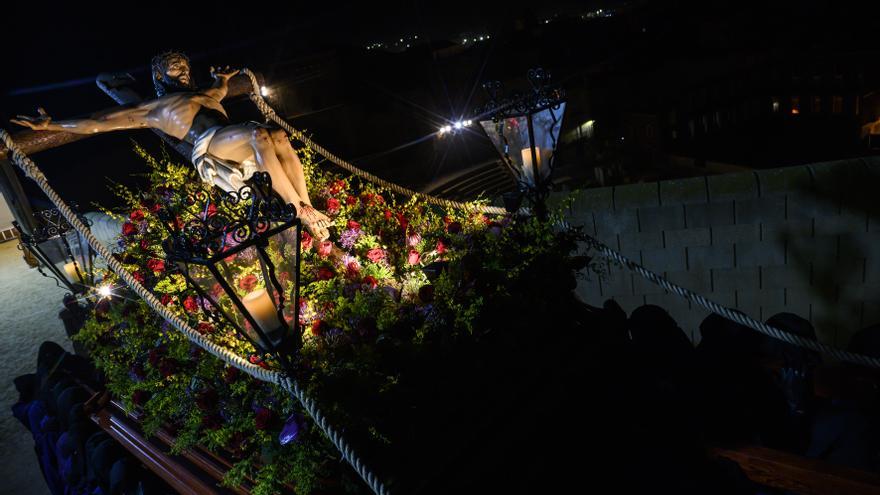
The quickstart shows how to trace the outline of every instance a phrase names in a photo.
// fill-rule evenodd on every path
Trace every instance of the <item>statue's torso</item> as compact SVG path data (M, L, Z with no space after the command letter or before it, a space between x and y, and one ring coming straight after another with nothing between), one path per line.
M152 126L171 136L192 143L202 132L211 127L219 125L225 125L229 123L225 110L217 100L200 93L176 93L164 96L157 100L155 105L150 111L147 118L151 121Z

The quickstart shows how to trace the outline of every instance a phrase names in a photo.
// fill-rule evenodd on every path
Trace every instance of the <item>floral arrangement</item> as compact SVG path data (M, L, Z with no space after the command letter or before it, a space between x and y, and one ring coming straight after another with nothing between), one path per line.
M406 484L406 475L400 475L401 446L414 444L409 430L415 422L449 418L442 385L429 395L434 378L477 389L498 378L481 371L487 354L502 341L527 347L559 300L569 297L577 274L590 260L576 255L581 237L578 229L556 227L556 222L506 216L492 218L479 212L476 204L458 211L442 211L415 198L399 199L377 187L316 168L308 150L298 149L315 206L333 219L332 239L320 243L304 232L298 247L301 253L299 319L304 344L297 361L297 378L320 404L332 423L344 431L390 483ZM138 300L126 297L100 300L79 336L106 377L108 389L131 409L140 409L147 434L167 427L176 435L176 452L197 445L224 452L236 461L223 482L231 487L249 481L255 494L277 493L287 488L299 493L367 490L295 401L277 387L251 379L193 345ZM161 243L168 234L160 218L173 218L182 225L195 217L223 214L221 204L193 209L192 198L210 196L189 165L176 164L167 157L156 159L137 146L135 150L148 164L150 187L146 192L114 187L127 206L124 213L108 212L124 219L116 257L167 306L212 340L266 368L275 366L271 357L259 354L247 340L205 316L199 299L180 274L167 265ZM263 283L246 249L228 261L238 267L236 285L244 294ZM456 370L448 371L436 364L437 355L456 358ZM417 420L398 411L427 411ZM274 252L280 263L292 253Z

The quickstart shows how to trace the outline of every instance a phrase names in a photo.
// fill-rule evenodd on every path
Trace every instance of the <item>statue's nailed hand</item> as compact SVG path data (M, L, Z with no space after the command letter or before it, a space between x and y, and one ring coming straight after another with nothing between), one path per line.
M234 76L239 73L239 69L232 70L228 65L224 68L217 67L216 69L213 65L210 69L210 73L212 77L216 80L220 80L227 81Z
M31 117L18 114L16 119L9 119L12 123L35 130L47 130L52 119L41 106L37 110L39 115L36 117Z

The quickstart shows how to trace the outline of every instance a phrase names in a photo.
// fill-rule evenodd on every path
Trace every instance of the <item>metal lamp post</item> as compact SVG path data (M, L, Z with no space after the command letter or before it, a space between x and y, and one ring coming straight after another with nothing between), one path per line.
M299 326L299 278L301 225L293 205L286 204L272 193L271 180L266 172L257 172L245 187L236 192L223 192L217 188L196 198L189 198L188 203L199 211L192 219L182 224L172 212L162 212L160 217L170 233L163 243L167 261L178 268L187 281L188 286L196 292L199 307L210 320L221 325L230 325L262 353L273 353L286 369L290 369L292 355L302 346Z
M20 248L28 250L39 262L38 269L43 276L54 279L59 287L67 288L71 294L81 294L95 286L95 273L94 269L96 254L89 244L67 221L57 209L39 211L35 215L38 225L31 234L25 234L17 222L12 222L22 235ZM80 216L80 220L89 225L89 220ZM50 274L43 270L48 270Z
M520 186L520 192L525 194L534 207L539 218L546 219L546 199L549 194L556 149L566 103L563 90L550 84L550 76L542 69L538 68L528 71L528 78L531 88L527 93L515 93L508 96L502 95L502 86L497 80L483 84L490 100L478 114L490 118L479 121L490 140L501 155L510 172Z

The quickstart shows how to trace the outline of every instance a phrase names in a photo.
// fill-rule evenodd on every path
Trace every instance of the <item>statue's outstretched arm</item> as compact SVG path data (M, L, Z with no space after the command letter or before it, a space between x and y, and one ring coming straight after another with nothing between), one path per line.
M76 134L93 134L119 130L151 127L147 117L155 100L133 107L128 107L114 110L94 118L53 121L43 108L38 108L38 117L31 117L18 115L16 119L10 119L13 123L36 130L64 131Z
M231 70L228 65L224 69L211 67L210 72L215 81L211 88L203 91L203 94L212 98L219 102L223 100L226 96L228 91L228 80L232 77L239 73L239 70Z

